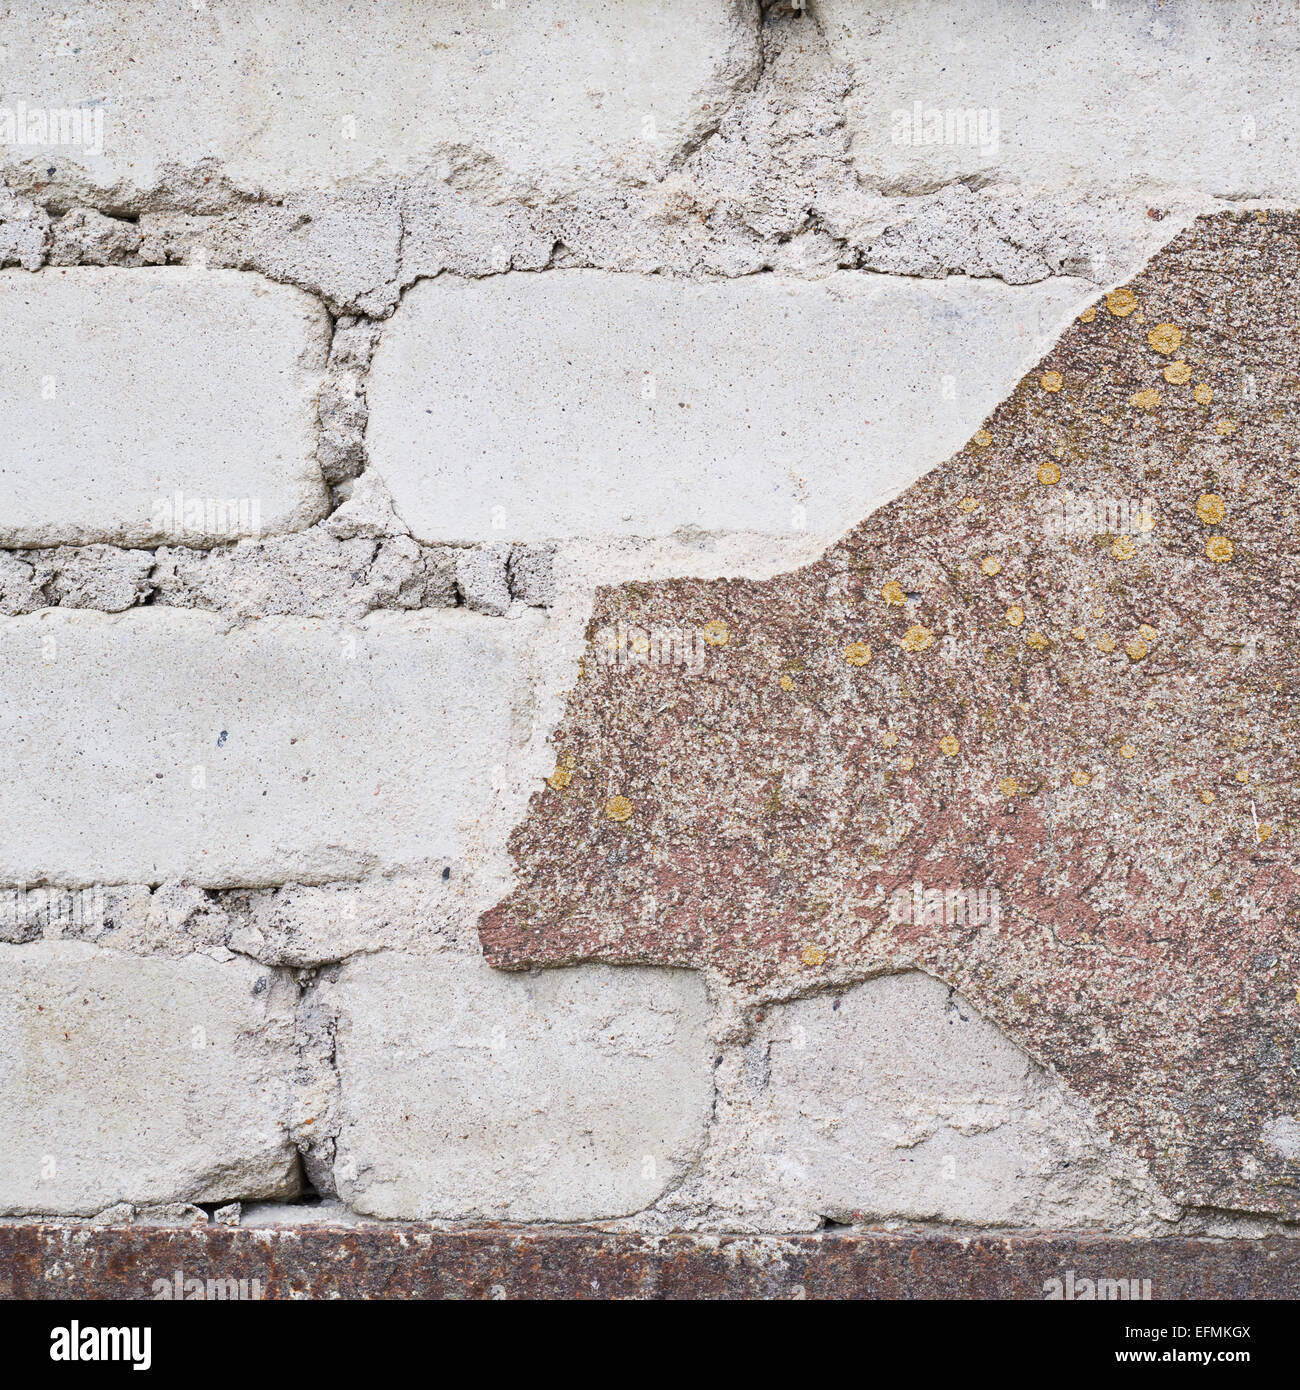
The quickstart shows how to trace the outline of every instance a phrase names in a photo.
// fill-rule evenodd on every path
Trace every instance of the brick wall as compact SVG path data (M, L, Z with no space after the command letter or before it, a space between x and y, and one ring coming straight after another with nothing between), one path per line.
M586 630L599 587L669 579L761 579L797 568L958 450L1077 315L1205 213L1297 198L1293 103L1300 23L1286 5L890 4L700 0L569 6L546 0L400 0L380 7L302 0L261 9L224 0L61 6L29 0L0 17L0 322L0 742L8 774L0 808L0 1129L15 1141L0 1174L0 1214L288 1220L305 1192L331 1215L781 1232L868 1221L1252 1234L1271 1226L1250 1207L1213 1212L1168 1187L1064 1079L935 975L871 968L756 993L637 948L655 901L627 902L628 945L610 960L511 972L485 962L477 924L513 883L509 839L536 794L570 775L554 733L582 662L638 656L637 638ZM1299 1123L1276 1134L1300 1154Z

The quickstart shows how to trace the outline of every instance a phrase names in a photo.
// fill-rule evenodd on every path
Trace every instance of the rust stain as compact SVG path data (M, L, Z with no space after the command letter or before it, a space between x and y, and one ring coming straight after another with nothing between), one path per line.
M555 746L584 750L565 796L540 792L511 839L520 887L479 924L487 959L505 969L593 960L704 967L759 1000L917 966L950 983L1096 1108L1104 1127L1142 1156L1176 1201L1297 1215L1300 1053L1296 786L1300 784L1297 638L1300 382L1300 217L1279 213L1268 219L1202 218L1096 312L1085 312L956 456L864 522L810 567L767 581L673 581L600 590L589 635L617 623L728 635L698 672L682 666L584 664ZM943 907L946 889L996 889L1001 920L976 924ZM1212 427L1192 378L1212 385L1233 434ZM800 661L792 689L775 677ZM920 886L922 910L899 915ZM1190 370L1167 370L1174 349Z

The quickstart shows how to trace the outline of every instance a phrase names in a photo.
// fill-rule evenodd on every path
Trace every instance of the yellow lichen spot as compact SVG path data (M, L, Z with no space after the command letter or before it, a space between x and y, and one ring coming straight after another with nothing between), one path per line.
M854 642L845 647L843 654L845 661L852 666L857 667L865 666L870 661L872 654L870 647L860 642Z
M1080 322L1089 323L1093 322L1096 317L1097 310L1095 304L1086 309L1078 316Z
M1139 637L1145 642L1150 643L1154 641L1158 635L1157 630L1149 624L1144 623L1139 626L1138 633Z
M1249 773L1244 769L1240 769L1235 775L1236 781L1241 784L1246 784L1249 779Z
M1148 331L1147 336L1148 343L1153 350L1164 355L1169 355L1180 347L1183 341L1183 330L1173 324L1163 323Z
M1013 777L1007 776L999 780L998 784L998 789L1001 794L1007 797L1012 797L1016 796L1019 790L1018 784Z
M1109 311L1113 316L1123 318L1131 314L1138 307L1136 298L1131 290L1127 288L1118 288L1106 296L1106 304Z
M1130 405L1149 411L1155 409L1160 403L1160 394L1153 388L1147 388L1134 394L1130 399Z
M725 645L729 640L729 630L725 622L715 619L706 623L703 628L702 633L705 642L710 645L717 646Z
M1043 633L1036 631L1032 631L1026 635L1025 640L1026 644L1037 651L1044 651L1048 649L1050 645L1050 641Z
M633 812L633 803L622 795L616 795L605 802L605 813L608 818L616 822L623 822L629 819Z
M881 595L888 605L899 606L905 603L905 593L900 583L892 580L884 585L881 591Z
M1125 743L1120 747L1119 752L1122 757L1126 759L1132 759L1136 754L1136 747L1130 743Z
M1061 477L1061 468L1054 462L1049 461L1041 465L1038 471L1037 476L1039 483L1043 485L1053 485L1059 482Z
M1198 499L1196 505L1196 512L1200 521L1209 525L1216 525L1222 522L1226 515L1226 504L1221 496L1214 494L1202 494Z
M1237 430L1237 422L1229 418L1225 418L1217 421L1214 427L1216 434L1226 437L1231 435Z
M1092 779L1091 774L1083 770L1076 770L1071 775L1071 781L1074 786L1079 787L1083 787L1089 785Z
M982 448L989 446L992 442L992 436L986 429L978 429L972 437L972 442L976 445Z
M970 513L977 509L978 505L977 499L970 496L965 496L958 503L959 508L965 512Z
M899 766L902 771L911 771L915 766L915 760L911 755L906 755L899 760Z
M1267 823L1258 825L1258 840L1262 843L1268 840L1273 835L1273 827Z
M1149 514L1144 512L1138 514L1136 525L1139 532L1145 534L1153 530L1156 524L1155 519Z
M1074 628L1071 634L1076 640L1081 641L1085 640L1087 635L1086 627L1081 625Z
M804 947L801 953L801 958L804 964L810 967L818 967L824 964L827 958L827 952L823 947L816 945L809 945Z
M794 682L792 678L787 675L780 676L779 685L783 691L791 691L794 687Z
M1193 390L1193 396L1196 402L1202 405L1208 405L1212 403L1214 394L1212 389L1207 383L1198 383Z
M1096 644L1097 649L1102 652L1108 654L1113 652L1117 645L1115 640L1108 636L1103 636Z
M1023 622L1025 618L1025 613L1022 607L1018 605L1013 605L1006 610L1005 617L1006 622L1014 627L1020 626Z
M1127 644L1125 650L1129 659L1135 662L1140 661L1148 654L1148 648L1146 644L1139 640L1134 640Z
M883 746L893 748L899 741L898 735L892 731L886 731L881 738L881 742Z
M1207 558L1217 563L1229 562L1233 557L1235 549L1233 543L1230 538L1220 535L1215 535L1208 539L1206 549Z
M1202 804L1209 805L1215 801L1215 793L1211 790L1202 790L1201 797Z
M572 769L559 764L547 780L553 790L559 791L568 787L572 779Z
M1162 375L1168 384L1175 385L1185 385L1190 379L1192 371L1190 364L1182 360L1178 360L1164 367Z
M1000 561L996 557L990 556L982 561L981 568L983 573L988 576L994 576L1001 572L1002 566Z
M924 651L933 645L934 639L932 632L924 626L918 625L912 625L907 631L902 639L901 644L907 652L918 653Z
M1056 393L1060 391L1063 385L1062 375L1056 371L1048 371L1040 378L1040 385L1043 391L1050 393Z
M942 752L948 756L955 756L959 751L960 746L957 738L952 735L946 735L940 741L939 746Z
M1111 556L1117 560L1124 561L1131 559L1137 552L1136 542L1128 534L1117 537L1113 542L1110 550Z
M646 654L650 649L650 641L647 635L637 635L632 638L628 644L631 651L638 654Z

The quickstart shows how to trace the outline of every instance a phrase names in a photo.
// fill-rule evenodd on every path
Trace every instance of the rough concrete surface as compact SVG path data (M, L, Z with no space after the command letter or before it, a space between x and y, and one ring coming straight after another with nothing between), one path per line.
M920 189L969 177L1079 192L1198 191L1221 197L1296 199L1300 186L1285 84L1294 79L1300 44L1300 15L1286 3L1097 4L1040 5L1031 0L1002 0L975 21L962 0L862 5L852 0L817 0L816 13L833 57L870 72L871 81L857 85L847 105L854 168L871 181ZM968 140L964 123L951 139L946 115L953 110L983 112Z
M100 0L71 9L33 0L0 13L0 744L9 772L0 823L0 1112L15 1144L0 1203L50 1258L47 1287L119 1250L39 1223L73 1217L241 1256L230 1225L304 1229L283 1278L346 1290L374 1280L413 1220L440 1227L450 1262L420 1287L630 1289L675 1293L1019 1288L1086 1256L1127 1269L1129 1239L1173 1290L1276 1289L1296 1230L1300 1127L1295 826L1297 261L1294 93L1300 22L1281 2L860 4L854 0L487 4ZM319 1223L356 1233L309 1277ZM600 1223L604 1232L522 1234L517 1224Z
M632 9L608 2L575 10L554 1L468 8L456 0L403 0L380 8L339 6L330 0L294 0L261 11L234 4L170 0L144 8L100 2L72 12L35 0L6 37L5 101L34 108L67 106L70 78L84 91L83 107L103 113L102 142L69 147L54 177L82 178L123 204L148 194L165 197L173 170L210 160L239 190L279 195L380 173L435 170L491 192L585 185L603 175L642 180L663 172L675 156L717 124L715 112L758 67L757 8L743 0L682 0ZM10 152L18 177L40 178L42 159Z
M1145 1211L1175 1214L1138 1166L1113 1149L1082 1105L947 985L912 971L770 1008L746 1045L731 1051L718 1071L718 1102L708 1151L696 1174L665 1206L681 1221L702 1207L733 1228L765 1229L773 1218L790 1231L893 1219L1007 1227L1126 1226Z
M446 953L429 957L388 953L348 962L325 998L338 1009L339 1130L334 1175L338 1191L353 1209L373 1216L571 1222L628 1215L650 1204L680 1178L702 1143L713 1100L707 1005L702 981L692 972L611 968L513 977L491 969L480 957Z
M0 655L0 730L13 759L0 844L0 882L79 886L183 879L208 887L326 881L473 857L477 831L493 804L493 760L506 757L527 724L527 621L504 625L467 613L374 614L360 626L272 617L232 630L212 614L152 607L118 615L50 610L6 621Z
M924 283L843 273L812 282L769 275L687 286L666 278L560 270L552 274L424 281L409 293L376 352L368 394L372 408L366 442L372 466L388 485L396 511L417 538L429 541L543 540L575 536L658 536L682 528L783 534L810 529L825 541L952 451L1084 301L1084 287L1066 280L1018 290L978 282Z
M298 529L324 515L327 500L316 458L316 400L329 337L329 317L301 291L230 271L79 268L0 272L0 312L16 339L30 346L0 361L0 427L5 439L5 461L0 473L0 544L25 546L104 541L133 545L172 540L203 544L250 534Z
M0 1179L0 1213L42 1212L90 1216L121 1203L141 1206L294 1196L298 1188L298 1154L288 1134L288 1064L293 1038L294 989L251 961L159 958L144 961L79 942L46 941L24 946L0 946L0 1102L7 1153Z

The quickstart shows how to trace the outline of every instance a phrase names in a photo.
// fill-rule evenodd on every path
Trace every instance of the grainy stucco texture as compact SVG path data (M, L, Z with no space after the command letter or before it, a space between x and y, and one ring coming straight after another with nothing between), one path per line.
M751 1240L850 1228L1040 1239L1191 1236L1273 1254L1295 1234L1300 1157L1296 670L1300 239L1295 112L1300 23L1282 3L939 4L709 0L591 4L100 2L73 8L27 0L0 13L0 311L11 330L0 372L0 745L11 773L0 806L0 1123L17 1137L0 1177L5 1222L198 1223L381 1229L376 1222L599 1227L599 1242Z

